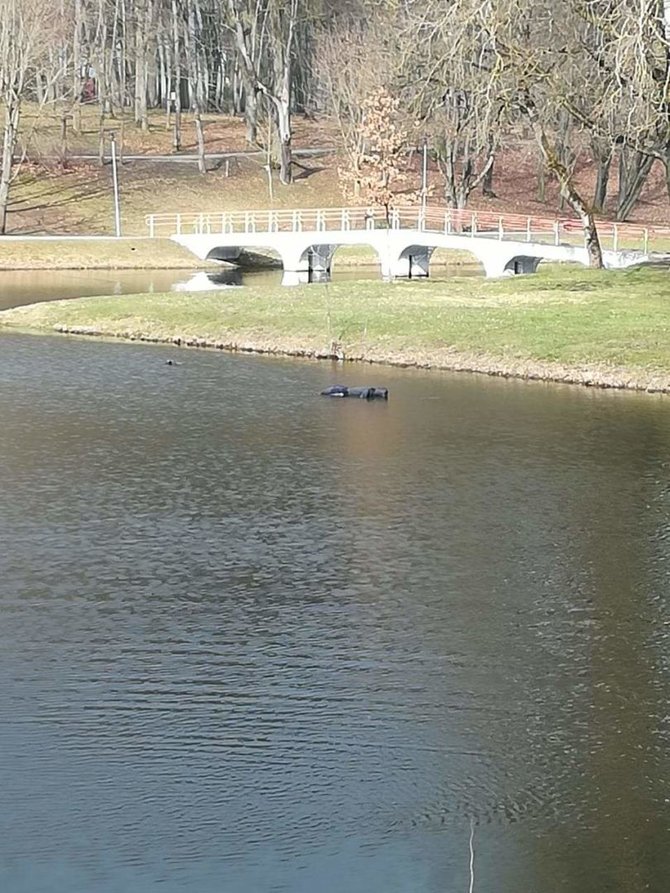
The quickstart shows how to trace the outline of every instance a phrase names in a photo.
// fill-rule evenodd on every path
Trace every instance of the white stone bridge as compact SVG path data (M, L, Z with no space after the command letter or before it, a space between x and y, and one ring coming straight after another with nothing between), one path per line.
M421 210L416 208L392 211L388 217L382 208L343 208L180 214L157 214L146 217L150 237L168 236L203 260L214 259L235 263L243 250L257 251L270 250L281 258L286 284L329 280L334 253L341 246L369 246L376 252L384 279L428 277L431 256L436 248L470 252L481 264L487 277L535 272L541 260L589 264L579 221L436 209ZM601 224L600 229L605 265L609 268L624 268L650 259L651 241L659 231L643 227L620 224Z

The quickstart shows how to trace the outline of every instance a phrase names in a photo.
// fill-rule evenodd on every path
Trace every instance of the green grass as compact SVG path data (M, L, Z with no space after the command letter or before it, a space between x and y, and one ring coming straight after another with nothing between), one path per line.
M105 335L293 353L302 353L450 368L472 368L496 373L658 389L670 388L670 281L666 271L644 270L612 273L583 270L553 270L533 276L494 281L458 278L437 282L384 284L380 282L339 283L323 286L230 289L214 293L149 295L89 298L16 308L0 314L0 325L40 331L72 330Z

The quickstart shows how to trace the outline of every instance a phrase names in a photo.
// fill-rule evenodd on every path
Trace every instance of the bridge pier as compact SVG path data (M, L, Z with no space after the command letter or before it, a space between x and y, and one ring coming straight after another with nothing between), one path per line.
M390 264L390 278L406 278L410 279L419 278L429 278L429 271L430 259L434 249L429 247L413 245L404 249L398 258Z
M279 247L284 271L282 281L283 285L295 285L300 284L326 282L330 281L332 261L337 245L327 244L315 244L296 248L284 242Z
M336 249L335 245L322 244L312 246L307 250L308 273L308 282L312 283L325 282L329 282L331 277L332 260Z

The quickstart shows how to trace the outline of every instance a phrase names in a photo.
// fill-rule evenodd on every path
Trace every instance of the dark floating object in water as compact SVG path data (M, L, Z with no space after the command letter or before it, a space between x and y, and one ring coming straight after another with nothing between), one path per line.
M173 366L177 366L182 364L178 362L171 359L168 359L165 364L166 365Z
M322 391L320 395L331 397L356 397L362 399L379 399L388 400L388 389L384 388L366 387L349 387L341 385L334 385Z

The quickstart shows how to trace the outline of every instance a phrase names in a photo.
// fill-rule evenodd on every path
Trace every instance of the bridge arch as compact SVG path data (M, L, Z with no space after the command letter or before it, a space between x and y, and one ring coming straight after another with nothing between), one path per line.
M396 261L393 273L394 277L410 278L428 278L430 270L430 260L435 248L432 246L413 244L405 247Z
M469 275L485 273L485 266L477 251L471 250L467 244L463 247L450 247L438 246L434 249L430 258L430 270L432 275L434 268L447 268L452 275Z
M364 248L368 249L372 258L372 263L383 268L383 258L375 245L371 243L357 243L353 245L343 243L315 242L304 248L299 258L297 268L307 282L329 281L331 277L334 259L338 249ZM288 268L285 260L285 270Z
M516 255L508 260L504 268L504 273L513 275L530 274L535 273L542 259L541 257L537 257L522 255Z
M335 250L331 261L331 269L340 272L347 269L353 270L354 269L363 268L380 270L382 265L382 259L378 250L371 243L366 244L346 245L347 244L335 246ZM347 253L351 259L348 264L345 259Z
M240 247L214 246L206 254L204 259L232 263L241 268L247 267L256 269L271 268L282 268L283 260L281 252L274 247L261 243L257 245Z

